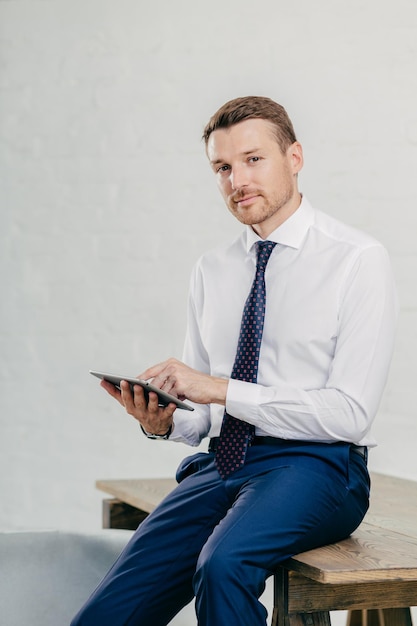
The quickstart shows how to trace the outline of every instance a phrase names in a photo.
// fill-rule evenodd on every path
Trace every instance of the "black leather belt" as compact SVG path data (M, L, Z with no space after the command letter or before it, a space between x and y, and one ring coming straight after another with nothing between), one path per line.
M366 462L368 458L368 448L365 446L360 446L353 444L351 444L351 448L352 452L356 453L363 457Z
M286 440L269 436L255 436L249 444L250 446L259 445L278 445L281 443L285 443L289 442ZM366 462L367 458L367 446L359 446L351 443L351 448L352 452L360 455ZM208 450L210 452L215 452L217 448L219 441L220 437L215 437L210 439Z

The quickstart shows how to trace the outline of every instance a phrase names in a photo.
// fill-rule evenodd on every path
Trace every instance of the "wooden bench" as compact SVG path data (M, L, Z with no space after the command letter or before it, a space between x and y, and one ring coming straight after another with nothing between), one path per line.
M330 626L329 611L348 610L348 626L412 626L410 607L417 605L417 482L405 480L374 473L371 477L372 481L371 504L365 519L352 536L344 541L297 555L287 561L279 568L274 577L274 608L271 626ZM113 496L103 502L103 527L134 529L176 484L173 479L130 479L126 480L99 480L96 484L97 488Z

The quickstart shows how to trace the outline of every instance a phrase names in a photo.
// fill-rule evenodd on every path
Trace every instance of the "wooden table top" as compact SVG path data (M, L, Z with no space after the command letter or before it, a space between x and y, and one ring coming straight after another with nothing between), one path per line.
M346 540L295 556L289 562L290 568L317 581L335 584L352 580L356 582L377 581L392 579L417 581L417 482L388 476L372 472L371 477L372 482L370 508L359 528Z
M335 584L394 580L405 581L417 581L417 482L374 473L371 474L372 485L370 509L360 527L346 540L297 555L289 560L285 565L290 569L319 582ZM96 484L97 488L131 505L150 513L157 505L176 485L175 480L168 478L144 479L98 480Z
M130 505L149 513L154 510L161 501L177 484L174 478L147 478L145 479L118 479L100 480L96 481L96 487L102 491L109 494Z

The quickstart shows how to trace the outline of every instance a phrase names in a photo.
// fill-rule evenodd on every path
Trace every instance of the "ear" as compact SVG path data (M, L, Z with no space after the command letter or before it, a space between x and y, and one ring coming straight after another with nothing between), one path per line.
M293 174L297 174L302 169L304 161L303 156L303 150L301 145L298 141L295 142L288 148L287 153L292 171Z

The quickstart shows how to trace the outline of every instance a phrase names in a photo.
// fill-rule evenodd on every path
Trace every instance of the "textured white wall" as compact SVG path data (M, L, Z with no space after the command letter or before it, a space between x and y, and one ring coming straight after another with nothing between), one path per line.
M305 149L306 165L300 180L302 190L316 206L379 237L391 252L402 305L396 352L387 389L375 427L381 446L371 454L371 468L417 479L416 449L417 257L416 245L417 89L417 4L412 0L335 1L215 0L205 4L191 0L140 2L136 0L0 0L0 203L1 313L0 336L0 473L1 489L0 526L7 528L98 528L102 495L93 488L96 478L170 475L189 449L179 445L148 442L88 374L89 367L134 374L169 355L181 356L189 273L197 255L221 240L228 240L241 229L224 208L205 159L200 133L209 116L227 99L246 94L268 95L286 105Z

